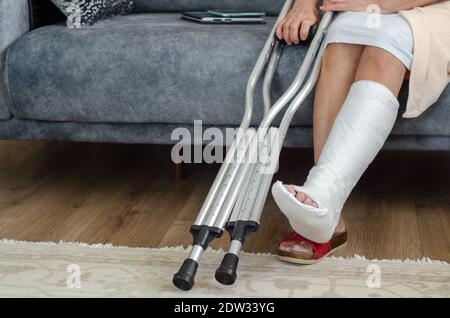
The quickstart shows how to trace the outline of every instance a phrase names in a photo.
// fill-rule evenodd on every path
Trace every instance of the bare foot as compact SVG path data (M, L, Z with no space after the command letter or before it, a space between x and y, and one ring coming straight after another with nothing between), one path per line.
M302 192L298 192L296 191L294 186L292 185L287 185L286 188L288 191L290 193L297 198L297 200L304 204L317 208L318 208L318 204L312 199Z
M289 252L312 254L313 252L310 245L308 245L302 242L300 244L294 243L286 242L280 244L279 249ZM297 198L301 203L317 208L318 208L318 204L312 198L308 197L305 193L296 191L294 185L287 185L286 187L287 191ZM344 221L341 217L337 226L335 230L334 235L343 233L346 229Z

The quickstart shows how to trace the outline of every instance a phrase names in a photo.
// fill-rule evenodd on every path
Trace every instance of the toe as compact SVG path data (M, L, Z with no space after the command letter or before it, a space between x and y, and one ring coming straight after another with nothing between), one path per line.
M288 192L295 196L296 194L296 193L295 189L293 185L289 185L285 186Z
M312 206L312 200L308 197L307 196L303 203L307 205Z
M289 242L284 242L280 244L279 247L280 250L289 252L292 251L293 245L293 243Z
M292 252L301 253L312 253L312 250L310 246L302 243L298 243L300 244L295 244L292 248Z
M305 201L306 197L306 195L304 193L300 192L298 192L296 196L297 200L303 203Z

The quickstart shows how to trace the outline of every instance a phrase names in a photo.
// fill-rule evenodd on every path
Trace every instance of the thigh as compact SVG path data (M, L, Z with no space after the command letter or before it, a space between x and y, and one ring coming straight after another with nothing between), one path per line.
M322 60L322 65L316 91L315 103L324 104L338 104L342 103L346 96L350 87L354 80L355 76L364 48L364 46L352 44L340 43L331 43L326 47Z
M355 81L364 80L369 80L378 82L388 87L397 97L405 77L406 69L405 65L399 59L389 52L381 48L372 46L366 46L363 51L355 77Z
M354 80L356 72L364 46L352 44L340 43L332 43L327 46L323 58L321 71L316 90L314 104L313 121L314 153L315 161L317 161L336 117L343 103Z
M335 70L341 70L347 73L356 72L356 69L364 49L363 45L344 43L329 43L324 52L322 66L328 68Z

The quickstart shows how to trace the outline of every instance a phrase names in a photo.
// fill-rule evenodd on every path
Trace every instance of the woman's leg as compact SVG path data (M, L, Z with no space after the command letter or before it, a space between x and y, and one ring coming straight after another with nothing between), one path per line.
M314 161L317 163L335 119L344 101L353 82L363 80L369 80L381 83L390 89L397 98L400 90L407 70L403 64L395 57L385 50L377 47L346 44L330 44L325 53L321 72L316 90L314 106L313 124L314 140ZM317 205L314 201L303 193L296 193L299 200L303 203L316 207ZM295 193L293 186L287 186L289 192Z
M397 98L407 71L403 63L386 50L377 47L367 46L364 49L355 77L355 81L366 80L374 81L382 84L391 90Z
M288 195L281 183L275 184L273 189L274 197L282 210L288 217L295 230L313 241L322 242L330 238L335 229L342 206L359 178L378 152L391 130L397 114L398 108L397 96L403 81L406 69L400 61L385 50L374 47L366 47L361 57L355 79L358 83L353 85L341 111L332 129L318 163L311 171L304 186L296 188L297 196L302 195L306 197L305 202L319 200L319 209L316 204L303 205ZM309 192L310 198L301 191Z
M354 81L355 76L364 47L365 46L359 45L340 43L330 43L326 49L323 58L319 79L316 87L315 94L313 118L313 133L314 155L314 161L316 164L337 115Z
M314 104L313 125L314 162L317 163L321 152L337 115L347 95L350 88L354 81L359 62L364 48L364 46L351 44L339 43L330 43L324 53L319 79L316 87ZM284 243L280 245L280 249L302 252L310 251L310 246L300 246L290 243ZM341 217L341 219L335 231L340 232L345 231L345 225ZM303 193L299 193L297 199L303 202L308 198ZM288 190L295 194L294 186L288 186ZM306 204L312 204L309 200Z

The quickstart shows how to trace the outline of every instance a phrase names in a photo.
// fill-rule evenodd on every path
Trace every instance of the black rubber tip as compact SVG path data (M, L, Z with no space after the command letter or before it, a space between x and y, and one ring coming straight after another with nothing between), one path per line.
M174 274L172 282L178 288L182 290L188 291L189 290L194 286L194 280L197 270L198 266L197 262L191 259L186 259L182 265L179 271L175 274Z
M216 280L222 284L226 285L230 285L234 284L237 278L237 268L239 259L237 255L231 253L227 253L224 257L221 264L217 270L216 269L215 276Z

